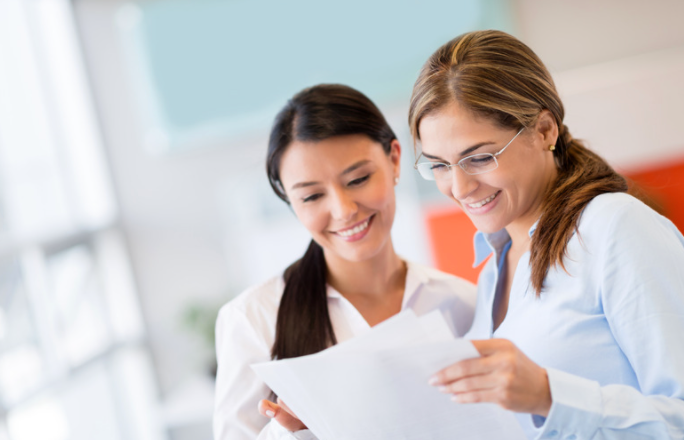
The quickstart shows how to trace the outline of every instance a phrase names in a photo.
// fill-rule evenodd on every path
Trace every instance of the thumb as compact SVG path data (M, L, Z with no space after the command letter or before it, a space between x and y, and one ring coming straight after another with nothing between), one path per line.
M290 408L286 405L284 401L278 397L277 399L277 403L282 409L286 411L292 416L296 418L298 418Z
M260 414L266 417L274 418L279 409L278 405L268 400L261 400L258 405L258 410Z
M266 400L261 400L259 403L259 412L265 416L274 419L282 426L286 429L293 432L308 428L293 414L280 405Z

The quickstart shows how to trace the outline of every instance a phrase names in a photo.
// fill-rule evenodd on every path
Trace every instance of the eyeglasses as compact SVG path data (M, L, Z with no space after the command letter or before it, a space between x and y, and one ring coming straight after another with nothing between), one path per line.
M482 153L469 156L462 159L455 164L450 164L438 162L418 162L422 154L417 158L414 168L417 169L422 177L427 180L435 180L447 178L451 168L458 165L466 174L473 175L482 174L492 171L498 167L497 157L516 139L525 128L524 126L501 150L493 154L489 153Z

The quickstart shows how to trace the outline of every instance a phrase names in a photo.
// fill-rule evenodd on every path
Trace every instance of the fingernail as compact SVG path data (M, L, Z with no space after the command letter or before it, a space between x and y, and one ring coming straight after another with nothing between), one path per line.
M430 378L428 382L429 385L437 385L439 382L438 378L435 376L434 376Z
M438 391L442 392L446 392L448 391L448 387L446 386L440 386L439 388L438 386Z
M450 400L452 400L454 402L460 403L460 399L458 394L451 396Z
M266 414L268 417L273 418L275 416L275 412L271 410L267 410L266 413Z

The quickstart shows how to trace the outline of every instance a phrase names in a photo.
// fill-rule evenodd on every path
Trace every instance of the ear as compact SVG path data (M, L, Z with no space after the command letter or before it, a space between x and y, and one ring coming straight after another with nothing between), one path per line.
M394 139L390 146L391 148L389 154L389 158L393 166L394 170L394 177L397 178L400 176L401 162L401 146L398 140Z
M556 121L551 112L545 109L540 112L535 127L535 136L539 141L544 150L548 150L551 145L555 145L558 137L559 129Z

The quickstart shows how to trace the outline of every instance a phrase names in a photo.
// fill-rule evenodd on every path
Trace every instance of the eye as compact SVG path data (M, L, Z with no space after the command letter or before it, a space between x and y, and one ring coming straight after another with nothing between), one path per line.
M356 186L360 185L365 182L370 178L370 174L367 175L353 180L348 183L348 186Z
M467 161L468 165L474 166L476 167L486 165L490 163L494 160L494 156L487 154L483 154L481 155L477 155L470 157Z
M323 195L320 193L315 193L317 194L313 194L302 199L302 200L304 203L311 202L318 200Z
M430 166L430 170L434 171L435 172L445 171L447 168L445 164L436 162L437 163L431 163Z

